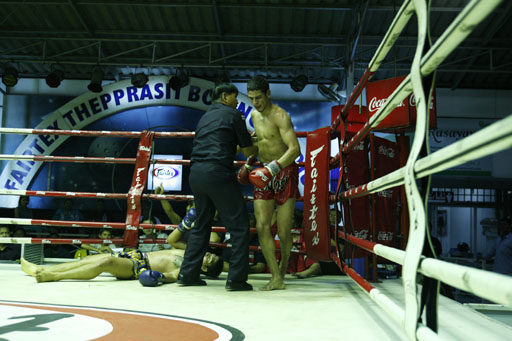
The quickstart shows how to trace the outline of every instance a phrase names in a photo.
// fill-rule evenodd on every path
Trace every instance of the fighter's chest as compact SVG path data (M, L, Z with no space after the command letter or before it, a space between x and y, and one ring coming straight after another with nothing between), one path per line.
M180 268L183 261L183 257L182 256L174 255L171 257L171 261L174 266Z
M254 127L257 135L259 139L271 139L279 135L279 131L277 125L270 119L266 117L264 117L258 116L253 119Z

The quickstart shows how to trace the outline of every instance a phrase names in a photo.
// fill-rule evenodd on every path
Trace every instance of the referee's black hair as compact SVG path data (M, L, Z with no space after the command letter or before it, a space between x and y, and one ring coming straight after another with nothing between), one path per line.
M236 86L230 83L219 83L212 89L211 96L212 101L218 101L223 93L231 94L234 93L238 94L238 90Z

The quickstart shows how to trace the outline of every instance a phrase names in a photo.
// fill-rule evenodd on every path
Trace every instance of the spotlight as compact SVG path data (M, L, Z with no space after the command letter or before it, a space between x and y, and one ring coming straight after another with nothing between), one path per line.
M169 81L169 85L174 91L178 91L181 88L186 87L189 83L189 78L187 74L182 70L179 74L176 75L171 77Z
M17 84L18 80L18 71L13 67L7 67L2 75L2 81L5 86L10 87L14 86Z
M307 76L303 75L299 75L292 80L290 84L291 88L296 92L301 92L305 87L308 83L308 79Z
M133 74L131 77L131 84L137 88L143 88L147 83L149 79L147 75L143 73L136 73L138 74Z
M322 96L323 96L329 101L341 103L342 99L341 95L339 95L336 91L338 87L337 83L332 83L328 88L326 85L320 84L318 85L317 89Z
M46 83L49 87L54 88L58 88L61 83L64 77L64 72L61 70L55 70L48 74L46 78Z
M93 69L91 77L91 81L89 85L88 84L88 88L91 92L98 93L99 93L103 91L102 84L104 74L101 68L97 67Z

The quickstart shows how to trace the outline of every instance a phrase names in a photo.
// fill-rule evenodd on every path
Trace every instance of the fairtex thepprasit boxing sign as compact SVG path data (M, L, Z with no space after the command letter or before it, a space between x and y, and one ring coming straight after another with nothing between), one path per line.
M33 128L42 129L80 130L94 122L116 113L136 108L152 106L181 106L206 111L211 104L209 95L214 82L191 77L189 85L176 91L172 90L168 84L169 76L150 76L147 84L142 89L132 86L130 80L124 80L103 86L104 91L100 93L88 92L75 98L56 110L48 114L43 121ZM6 189L27 189L42 163L33 161L13 160L7 163L0 176L0 187ZM69 138L69 136L47 135L27 135L12 154L19 155L50 155ZM238 97L239 104L237 108L247 116L252 109L250 101L246 95L240 93ZM13 208L18 205L18 196L0 196L0 207Z

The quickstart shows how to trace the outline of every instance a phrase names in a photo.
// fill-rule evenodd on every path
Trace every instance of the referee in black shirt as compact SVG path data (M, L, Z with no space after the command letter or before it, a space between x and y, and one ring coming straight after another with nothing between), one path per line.
M237 181L233 167L238 145L245 157L257 153L257 148L253 145L241 112L236 110L238 90L233 84L223 83L216 86L212 91L213 104L200 120L196 129L191 158L191 167L189 181L194 197L197 213L197 218L193 229L191 229L183 261L178 278L178 283L184 286L206 285L206 282L200 279L200 274L203 258L208 248L212 222L216 208L227 230L231 235L232 249L226 289L231 291L252 290L252 286L247 283L249 260L249 224L247 208Z

